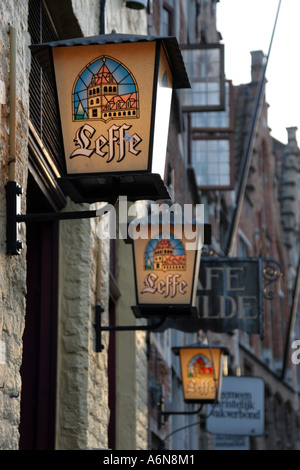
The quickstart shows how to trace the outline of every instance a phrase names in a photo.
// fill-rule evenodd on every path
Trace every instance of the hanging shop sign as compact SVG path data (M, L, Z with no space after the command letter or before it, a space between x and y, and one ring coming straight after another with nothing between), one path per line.
M157 219L153 218L136 219L134 233L131 234L134 260L137 305L132 309L137 317L160 317L164 316L183 317L187 316L198 317L198 310L196 304L196 299L200 257L200 251L203 244L203 225L192 222L178 220L174 217L168 217L165 221L159 215Z
M223 369L223 362L224 356L229 354L228 349L223 347L211 346L204 342L200 342L195 344L179 347L172 348L173 352L180 357L180 361L184 399L185 403L217 403L220 399L222 385Z
M263 335L263 300L273 299L274 293L273 284L282 274L281 266L276 260L269 258L227 258L205 257L201 256L201 262L199 272L199 281L197 293L197 302L199 313L199 318L192 318L187 322L179 318L175 319L170 318L157 330L161 332L168 328L172 328L187 332L194 332L201 329L221 333L239 329L251 334L258 334Z
M172 92L173 88L190 87L180 50L176 38L167 38L113 34L32 45L31 50L55 84L64 148L65 158L63 163L64 173L59 180L61 187L76 202L87 202L106 201L121 194L127 196L129 200L170 198L163 182Z
M199 274L199 306L200 314L204 324L210 329L214 331L224 331L237 328L246 329L250 333L262 333L262 301L263 297L262 288L262 261L258 258L249 259L231 258L204 258Z
M221 397L220 403L215 406L208 405L207 409L206 430L214 434L219 434L241 436L259 436L264 434L264 407L265 403L264 381L258 377L232 377L228 376L223 378Z
M263 334L262 318L263 312L263 298L271 298L271 292L269 288L272 282L279 278L281 271L280 265L275 260L264 258L202 258L199 276L199 309L204 328L218 332L224 332L235 329L241 329L250 334Z

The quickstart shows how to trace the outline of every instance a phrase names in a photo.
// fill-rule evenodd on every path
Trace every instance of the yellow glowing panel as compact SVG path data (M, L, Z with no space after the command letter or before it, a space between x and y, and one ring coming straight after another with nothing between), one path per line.
M198 264L199 235L194 232L195 226L190 225L180 226L169 226L151 225L140 232L139 236L134 240L134 249L136 276L138 304L177 304L193 305L195 298L194 273L196 273L196 278L199 268Z
M211 349L207 348L198 349L192 348L181 348L180 353L181 368L184 396L185 401L214 401L220 385L219 381L221 350L216 348Z
M144 43L95 45L71 47L58 47L53 49L53 55L67 169L67 174L126 172L147 170L148 164L155 56L155 43Z

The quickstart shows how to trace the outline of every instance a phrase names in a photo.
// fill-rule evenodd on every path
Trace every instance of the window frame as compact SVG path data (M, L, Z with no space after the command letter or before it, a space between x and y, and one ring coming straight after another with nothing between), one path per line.
M224 45L219 43L210 43L208 44L198 43L195 44L180 44L180 49L188 71L188 63L185 57L184 51L207 51L215 49L219 52L219 75L218 73L219 81L219 104L188 105L182 104L181 107L183 112L216 111L225 111L225 83L224 60ZM180 90L181 100L182 102L184 100L184 96L193 91L191 90ZM191 84L191 88L193 88L193 77L189 76Z
M230 180L228 185L221 185L197 184L198 190L229 190L234 188L234 130L233 97L233 90L232 81L226 80L228 87L228 99L227 106L229 106L229 124L225 127L197 127L193 128L192 125L191 113L188 114L189 143L188 156L189 165L194 168L196 181L197 179L197 172L193 161L192 146L192 141L199 140L229 140L229 156Z

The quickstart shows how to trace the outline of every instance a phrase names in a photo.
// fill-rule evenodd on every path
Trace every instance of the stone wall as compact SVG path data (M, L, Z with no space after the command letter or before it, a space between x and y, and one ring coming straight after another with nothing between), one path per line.
M21 387L20 370L22 358L22 336L24 328L26 284L26 246L20 256L6 256L6 217L5 186L9 178L8 161L9 161L10 135L15 143L15 154L16 162L14 171L12 166L11 176L21 185L26 194L27 167L28 155L27 145L28 133L27 123L28 119L28 80L30 63L29 38L27 31L27 1L4 0L0 6L1 25L0 30L0 78L1 82L0 127L0 243L0 385L0 449L14 450L18 448L19 436L19 420ZM16 75L15 79L16 91L16 116L15 139L10 127L11 111L14 105L10 101L10 79L15 80L10 71L10 45L12 37L11 25L16 36ZM26 211L25 194L22 198L22 211Z
M99 241L96 233L107 232L107 220L98 222L101 226L97 226L96 220L83 219L78 221L67 221L61 222L60 233L60 280L59 323L57 425L56 444L57 449L85 449L107 447L108 405L107 356L107 337L102 337L105 348L104 352L100 353L95 352L95 305L97 297L101 298L101 304L107 314L108 305L109 263L109 239ZM65 210L79 210L71 201Z
M65 221L60 223L60 253L59 306L57 418L56 449L80 449L107 448L107 428L109 419L107 367L107 337L103 336L104 352L100 353L95 352L95 305L98 300L104 308L106 317L108 310L109 286L109 240L100 237L109 230L107 217L102 220L96 219L85 219L77 221ZM83 2L82 0L72 0L73 12L77 18L84 36L91 36L99 34L100 7L98 1ZM80 210L77 205L70 201L65 210L73 211Z

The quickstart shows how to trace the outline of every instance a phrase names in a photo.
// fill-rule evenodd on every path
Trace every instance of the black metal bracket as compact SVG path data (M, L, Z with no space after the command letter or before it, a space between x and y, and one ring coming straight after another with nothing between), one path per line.
M199 414L202 410L203 406L202 402L197 410L189 411L173 411L165 410L164 405L164 398L161 394L160 399L158 405L158 428L160 429L165 423L166 422L169 415L194 415Z
M5 185L6 195L6 211L7 215L6 234L6 253L12 255L19 255L22 248L22 242L18 238L18 223L26 222L48 221L67 220L100 217L106 214L111 209L112 205L108 204L102 208L95 210L82 211L43 213L25 214L18 214L19 199L22 194L22 187L18 185L15 181L10 181Z
M276 260L272 258L268 258L262 257L262 274L263 280L267 282L263 287L263 294L265 299L272 300L274 297L274 292L271 288L270 285L276 282L283 274L282 267L280 263Z
M154 330L158 328L166 321L166 317L161 318L158 322L153 324L147 325L133 326L135 325L129 326L102 326L102 314L104 310L101 305L96 305L95 310L95 319L96 341L96 352L101 352L104 348L101 338L101 333L104 331L114 332L119 331L150 331Z

